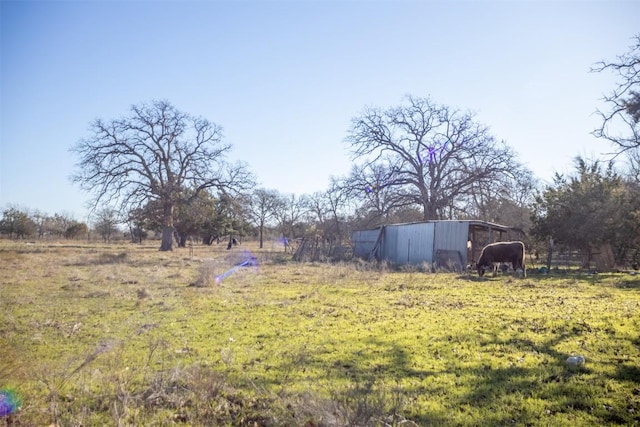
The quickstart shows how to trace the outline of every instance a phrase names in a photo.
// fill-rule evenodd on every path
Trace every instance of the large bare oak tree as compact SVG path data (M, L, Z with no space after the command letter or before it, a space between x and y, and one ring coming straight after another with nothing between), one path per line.
M502 142L496 141L487 128L476 122L472 113L464 112L434 103L431 99L407 96L403 105L386 109L368 108L359 116L353 119L346 140L350 144L354 160L361 162L356 171L383 171L376 176L378 182L371 183L371 187L361 191L369 196L373 191L393 195L393 204L397 206L416 205L421 207L424 220L445 219L452 217L478 185L505 179L520 167L512 151Z
M93 195L92 203L95 208L100 203L117 205L124 211L139 207L150 201L161 203L163 233L160 251L173 250L174 210L179 203L188 203L206 189L223 192L233 191L247 187L252 178L242 163L230 165L225 158L232 146L223 142L222 128L204 118L193 116L178 110L165 100L147 104L133 105L128 116L108 121L98 119L90 124L90 136L79 141L72 149L79 157L76 172L71 179Z
M640 148L640 33L634 36L634 43L625 54L618 56L618 60L610 62L603 61L596 63L590 71L599 72L607 70L613 71L619 79L616 88L609 94L602 98L608 106L608 111L596 110L601 120L601 125L592 133L598 137L603 138L616 146L617 153L626 152L637 152Z

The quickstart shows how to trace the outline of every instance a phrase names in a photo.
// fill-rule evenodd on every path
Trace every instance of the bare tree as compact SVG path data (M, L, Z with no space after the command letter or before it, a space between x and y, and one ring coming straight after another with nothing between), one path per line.
M281 231L282 235L286 242L297 237L301 237L304 233L303 216L307 210L307 196L296 196L295 194L281 195L275 214L275 218ZM285 251L289 245L285 242Z
M347 197L352 200L359 200L361 203L357 210L360 214L359 216L367 219L362 226L371 227L388 223L394 213L401 209L414 205L413 201L407 197L407 192L403 187L388 185L394 173L385 163L366 163L362 165L354 165L349 176L345 180L343 184L344 191Z
M634 151L630 151L628 157L627 161L628 171L628 178L632 181L637 182L635 183L640 183L640 150L636 150Z
M607 140L617 147L616 154L631 150L638 150L640 146L640 33L633 37L634 43L625 54L618 56L617 61L613 62L600 61L591 68L591 72L601 72L605 70L613 71L620 79L615 89L609 94L602 98L609 107L608 111L597 110L597 113L602 120L601 126L593 131L594 136Z
M221 127L201 117L196 117L180 111L166 101L155 101L150 104L133 105L129 116L105 122L99 119L92 122L90 137L79 141L72 149L79 157L78 170L72 177L73 181L94 195L93 202L94 209L99 203L119 205L123 212L143 206L147 201L158 201L162 206L162 222L163 230L161 250L173 250L174 209L178 203L187 203L205 189L212 189L224 192L247 187L252 178L243 164L231 165L225 161L231 146L222 142L223 137ZM189 194L189 200L183 200L185 194Z
M473 187L471 194L465 198L464 207L459 207L460 213L464 208L464 214L460 215L518 227L527 230L530 226L531 207L535 201L535 192L539 185L532 172L522 166L517 166L510 173L505 175L503 180L490 183L479 183Z
M438 105L427 98L407 96L403 105L385 110L370 107L360 116L353 119L347 138L351 146L354 159L363 161L364 167L381 168L387 178L376 186L375 191L392 189L403 203L419 205L422 209L424 220L448 218L451 214L451 207L464 196L468 195L479 182L490 182L503 179L504 174L514 167L514 153L502 142L498 143L485 127L475 122L473 114Z
M332 236L334 236L338 244L341 245L343 240L346 236L347 231L345 226L347 218L348 200L347 194L342 188L340 180L331 177L329 188L324 192L324 199L326 203L327 211L331 223L330 232Z
M97 233L102 237L104 242L107 243L111 241L112 236L118 232L118 226L121 222L115 209L108 207L104 207L97 212L94 228Z
M269 219L273 217L280 208L283 201L277 190L268 190L263 188L259 188L252 193L250 201L251 215L254 222L258 225L259 231L259 247L263 249L264 228Z
M37 228L37 237L41 239L44 237L47 231L46 226L49 220L49 216L45 213L41 211L36 209L31 216Z
M46 230L49 234L62 237L70 226L75 223L72 215L68 213L63 212L61 213L55 213L53 216L49 217L46 223Z
M336 242L337 244L341 244L345 233L344 226L346 219L345 209L347 194L336 179L332 179L329 188L324 191L314 193L307 197L306 203L309 215L313 218L321 232L324 239Z

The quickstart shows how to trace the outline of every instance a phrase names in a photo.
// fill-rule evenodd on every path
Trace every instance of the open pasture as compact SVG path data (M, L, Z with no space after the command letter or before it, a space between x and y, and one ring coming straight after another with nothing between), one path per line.
M295 263L277 249L261 251L249 246L259 265L242 267L218 283L213 279L244 259L243 247L225 251L223 245L159 252L155 245L64 245L0 242L0 389L12 389L21 399L20 411L0 419L0 426L63 425L245 425L249 426L524 425L640 425L640 277L627 274L565 274L537 275L530 269L529 278L495 277L380 269L358 262L331 265ZM571 354L586 356L585 365L570 367L565 361Z

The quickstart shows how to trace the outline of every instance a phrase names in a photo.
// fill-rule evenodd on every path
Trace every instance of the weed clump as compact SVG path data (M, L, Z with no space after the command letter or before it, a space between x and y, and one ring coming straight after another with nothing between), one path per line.
M118 254L104 253L100 255L99 259L97 260L97 264L114 264L123 263L128 260L128 254L125 252L123 252Z
M151 297L151 295L147 288L141 288L136 291L137 297L140 300L146 299Z
M198 275L195 281L190 285L197 287L207 287L217 283L216 269L216 264L214 260L205 260L202 264L198 270Z

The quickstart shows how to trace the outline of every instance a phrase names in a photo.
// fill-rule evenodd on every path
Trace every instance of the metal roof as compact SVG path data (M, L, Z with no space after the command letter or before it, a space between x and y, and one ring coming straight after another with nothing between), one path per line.
M360 230L353 230L356 231L377 230L383 227L388 226L399 226L419 224L427 223L448 222L465 222L472 226L480 226L478 227L497 229L501 231L518 230L517 228L490 222L481 220L431 220L427 221L419 221L402 223L398 223L384 224L373 228Z

